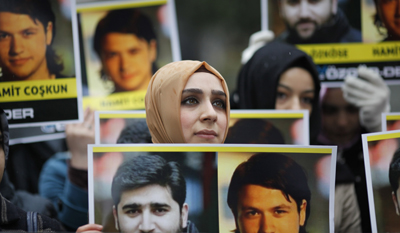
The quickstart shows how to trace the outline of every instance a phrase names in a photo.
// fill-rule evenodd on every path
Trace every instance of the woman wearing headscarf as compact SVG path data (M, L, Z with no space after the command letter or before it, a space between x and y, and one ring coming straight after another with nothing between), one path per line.
M315 145L320 129L321 120L319 103L320 85L318 73L311 57L302 51L291 45L285 43L273 41L260 48L242 68L239 74L238 82L237 86L238 90L232 95L232 107L242 109L280 109L297 110L304 109L310 112L310 143ZM349 169L345 164L337 163L336 170L335 203L335 232L361 232L360 214L356 198L354 186L354 178Z
M178 61L166 65L158 70L151 79L145 98L146 119L152 138L153 143L223 143L226 137L228 128L230 108L229 99L229 92L225 81L219 72L205 62L195 61Z
M245 65L241 69L238 77L237 90L232 96L231 102L232 108L245 109L293 109L293 106L278 106L282 99L290 99L297 96L289 96L290 93L285 92L284 90L292 91L292 95L297 94L299 106L297 109L306 109L310 110L310 135L311 141L316 137L319 132L320 122L320 115L318 98L320 89L320 83L317 71L311 57L291 45L279 42L271 42L259 49ZM296 72L288 74L293 76L296 82L280 83L281 75L292 68L298 68ZM300 80L299 70L302 76L309 76L304 79ZM305 80L309 85L303 85ZM301 85L302 90L298 90L298 88ZM300 93L293 93L297 91Z

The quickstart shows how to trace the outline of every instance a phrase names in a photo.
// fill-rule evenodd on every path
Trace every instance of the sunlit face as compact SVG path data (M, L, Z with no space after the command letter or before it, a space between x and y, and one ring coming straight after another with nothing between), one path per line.
M312 104L315 97L314 94L314 83L311 74L306 70L302 68L296 67L292 67L283 72L280 77L277 89L277 94L276 98L275 109L285 110L299 110L303 109L307 110L312 111Z
M242 187L239 193L238 210L236 222L238 228L241 233L256 233L263 232L286 233L294 233L299 232L300 226L304 225L306 217L306 211L307 203L304 199L299 212L298 209L297 204L293 198L289 196L290 202L286 199L281 190L267 188L256 185L247 185Z
M226 96L220 80L212 74L204 72L193 73L182 92L180 113L181 125L184 138L186 143L222 143L227 129Z
M154 185L150 185L139 188L126 191L122 193L120 201L117 207L114 206L113 212L116 224L116 228L121 232L131 233L140 232L174 233L181 232L181 229L187 226L188 207L186 203L183 206L181 211L179 205L172 197L170 189L156 184Z
M390 40L400 40L400 1L398 0L377 0L377 10L380 18L388 32L388 34L390 38Z
M52 38L52 24L50 21L46 27L38 20L33 20L29 15L21 14L16 14L8 12L0 12L0 66L3 74L2 79L6 81L31 80L50 79L55 78L55 76L50 74L47 66L46 55L47 46L51 44Z
M337 8L337 0L280 0L280 12L282 19L286 22L287 26L296 32L301 39L307 39L313 36L317 29L329 21L333 14L336 14Z
M329 88L322 100L322 126L324 134L329 139L336 144L343 145L351 141L359 135L360 130L359 113L359 109L353 105L350 104L344 99L342 90L339 88Z
M102 39L101 54L101 58L104 71L114 83L116 92L125 91L146 90L152 74L152 64L155 60L157 55L156 52L156 41L152 40L149 44L145 39L138 38L135 34L115 33L109 33Z

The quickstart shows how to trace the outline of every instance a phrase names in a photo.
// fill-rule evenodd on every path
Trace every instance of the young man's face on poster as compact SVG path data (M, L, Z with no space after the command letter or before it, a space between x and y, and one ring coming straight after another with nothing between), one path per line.
M4 81L36 80L43 79L49 79L51 76L47 67L46 54L47 46L51 44L52 38L52 24L50 21L47 25L43 25L39 20L33 20L29 15L21 14L16 14L8 12L0 12L0 67L2 68L3 78Z
M337 4L336 0L279 0L280 4L280 14L282 18L290 29L295 31L299 37L303 39L307 39L314 35L317 29L327 22L337 10Z
M286 198L281 190L262 187L262 186L250 184L242 187L239 196L237 210L237 227L241 233L273 232L283 232L292 233L299 232L299 228L304 225L306 217L306 211L307 203L304 199L299 209L295 201L290 195L289 197L290 203Z
M153 185L148 185L143 187L122 192L120 201L117 207L114 206L114 210L113 211L117 229L121 232L156 232L173 233L182 232L182 228L186 227L188 212L188 208L187 204L184 204L181 211L178 203L172 198L170 187L165 187L155 184Z
M157 46L155 40L148 42L144 39L140 38L133 34L123 33L107 33L102 40L102 53L101 58L104 70L114 84L117 92L120 91L146 90L152 74L152 65L156 58L157 54L156 50Z

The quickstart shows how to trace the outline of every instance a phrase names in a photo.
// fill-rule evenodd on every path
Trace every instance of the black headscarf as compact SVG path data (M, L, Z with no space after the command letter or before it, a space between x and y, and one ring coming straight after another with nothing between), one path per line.
M0 136L2 140L1 141L3 150L4 150L5 155L5 159L9 158L8 157L9 149L9 134L8 123L6 115L4 111L0 107L0 130L2 134Z
M248 109L275 109L278 82L282 73L292 67L301 67L308 71L312 76L314 83L314 100L312 104L312 112L310 116L310 142L313 142L319 133L320 125L320 116L319 101L320 83L318 73L311 57L302 51L291 45L284 43L275 41L269 43L258 50L253 56L242 68L239 74L237 86L237 91L232 95L231 104L231 108Z

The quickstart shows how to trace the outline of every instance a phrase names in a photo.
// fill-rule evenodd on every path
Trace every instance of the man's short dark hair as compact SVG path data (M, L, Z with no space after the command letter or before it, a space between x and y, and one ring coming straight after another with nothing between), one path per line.
M396 194L399 187L400 169L400 148L398 148L395 152L390 163L389 170L389 179L392 190L395 194L397 198L397 194Z
M225 143L240 143L263 144L285 144L284 138L278 128L277 128L270 122L266 120L262 119L239 119L233 126L229 128L227 136Z
M296 201L299 213L303 200L307 200L306 214L306 218L303 226L300 227L300 232L305 232L305 229L310 212L310 207L311 193L307 181L307 177L303 168L292 159L281 154L273 153L259 153L252 156L246 161L240 164L235 170L229 186L227 202L236 219L238 212L237 208L239 195L241 188L247 185L258 185L267 188L281 190L287 201L290 201L289 196L293 198Z
M149 130L145 119L139 119L134 121L122 130L117 141L118 144L123 143L152 143L150 131Z
M157 40L156 36L151 20L145 15L136 9L122 9L116 10L109 11L105 17L101 19L97 25L94 36L94 49L100 58L101 56L101 52L102 42L105 36L109 33L120 33L133 34L137 36L138 38L145 39L148 43L152 40Z
M112 196L114 204L117 207L121 197L122 192L140 188L150 185L159 185L170 189L172 198L179 204L180 210L182 209L186 196L186 182L180 170L178 163L173 161L168 162L158 155L141 155L124 162L118 169L113 179L112 186Z
M8 12L16 14L25 14L30 16L35 23L37 23L37 20L42 24L46 33L48 23L51 22L53 26L52 29L53 41L55 37L56 33L55 15L50 4L49 0L0 0L0 12ZM51 47L51 43L46 49L46 59L48 68L51 74L55 74L57 78L63 69L63 65L60 57L56 55L55 51Z

